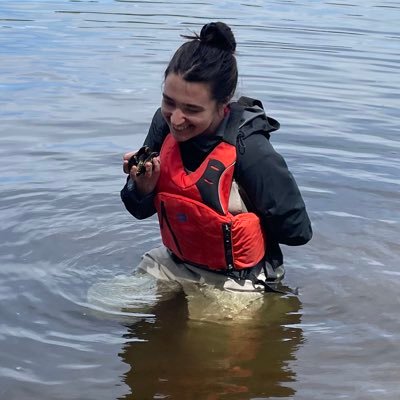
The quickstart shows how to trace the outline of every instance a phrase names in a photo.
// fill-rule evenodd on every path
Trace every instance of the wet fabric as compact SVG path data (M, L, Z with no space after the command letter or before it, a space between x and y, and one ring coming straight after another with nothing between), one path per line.
M265 297L265 287L261 284L254 284L250 279L240 280L221 274L204 270L185 263L175 263L166 247L162 246L151 250L143 255L142 259L134 274L147 273L157 280L159 287L159 293L163 297L177 291L182 290L187 297L189 318L193 320L204 320L217 322L231 320L238 322L252 319L258 310L262 307ZM266 279L262 272L257 278Z
M175 262L167 248L162 246L151 250L143 255L142 260L138 266L138 270L144 271L158 279L164 281L176 282L184 288L186 283L195 284L201 286L209 286L221 290L236 292L258 292L262 296L266 290L262 284L255 284L251 279L236 279L227 275L210 271L185 263L179 263ZM256 277L261 280L265 280L265 274L262 272Z

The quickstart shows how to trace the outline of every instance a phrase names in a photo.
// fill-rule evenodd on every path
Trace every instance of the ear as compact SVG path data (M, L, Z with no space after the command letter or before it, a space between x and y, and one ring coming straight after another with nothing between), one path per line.
M217 105L218 114L221 118L225 117L226 114L229 109L228 104L228 102L224 103L221 103Z

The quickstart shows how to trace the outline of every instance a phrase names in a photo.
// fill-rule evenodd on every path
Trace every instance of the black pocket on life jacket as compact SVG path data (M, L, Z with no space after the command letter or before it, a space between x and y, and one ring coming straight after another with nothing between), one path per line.
M164 201L161 201L161 215L160 228L163 229L164 225L164 220L170 232L176 248L180 254L182 256L182 252L179 243L175 234L168 219L167 212L166 210Z

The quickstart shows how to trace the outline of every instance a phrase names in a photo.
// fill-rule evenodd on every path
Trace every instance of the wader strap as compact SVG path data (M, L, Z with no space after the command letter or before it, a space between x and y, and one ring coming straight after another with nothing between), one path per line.
M265 292L272 292L282 294L290 294L299 295L298 288L292 289L287 286L281 285L280 282L283 279L284 273L280 275L276 272L268 262L263 262L263 267L264 273L266 278L265 281L258 279L253 284L260 284L264 286ZM279 289L277 288L279 284Z
M289 294L296 295L296 297L299 293L298 288L292 289L287 286L280 285L279 289L278 290L277 286L279 283L272 284L268 282L258 279L253 283L255 284L259 284L263 286L266 293L270 292L274 293L285 294L285 295Z
M283 279L284 275L284 269L282 265L275 270L269 263L262 259L256 266L252 268L253 272L247 278L253 282L253 285L261 285L266 293L273 293L286 294L284 295L291 294L298 295L298 289L292 289L288 287L281 284L281 280ZM257 278L260 274L261 270L264 270L265 280Z

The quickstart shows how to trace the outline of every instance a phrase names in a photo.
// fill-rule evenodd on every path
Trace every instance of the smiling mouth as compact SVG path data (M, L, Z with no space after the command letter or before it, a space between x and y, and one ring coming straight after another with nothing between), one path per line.
M173 126L173 130L177 132L180 132L186 130L189 126L190 125L186 125L179 127Z

